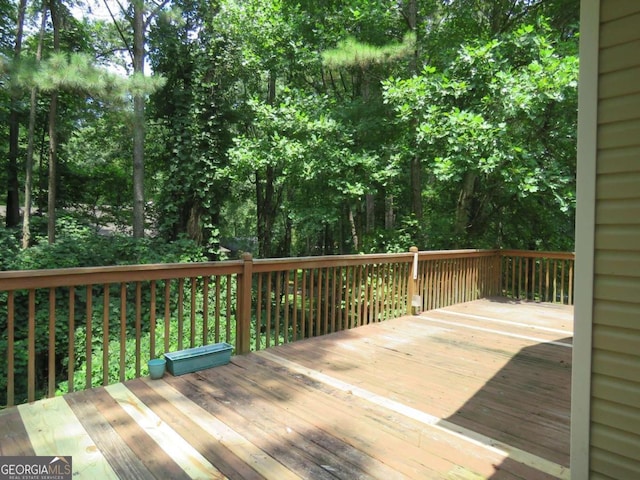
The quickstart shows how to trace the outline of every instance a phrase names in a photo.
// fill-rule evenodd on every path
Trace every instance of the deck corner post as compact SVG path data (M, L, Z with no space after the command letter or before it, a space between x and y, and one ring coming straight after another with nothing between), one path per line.
M236 323L237 332L236 333L236 354L248 354L250 350L251 308L252 281L253 269L253 259L251 253L245 253L242 255L243 265L243 269L238 281L238 309Z
M418 254L419 250L416 246L412 246L409 251L413 254L413 259L411 268L409 268L409 275L407 279L407 315L413 315L419 313L420 307L414 309L414 298L417 294L418 288L417 289L418 279Z

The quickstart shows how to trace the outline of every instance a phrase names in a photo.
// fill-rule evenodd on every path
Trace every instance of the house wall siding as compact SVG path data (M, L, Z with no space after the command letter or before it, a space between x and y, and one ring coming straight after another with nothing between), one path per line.
M640 1L600 0L600 14L598 81L598 148L596 170L596 188L592 358L591 418L590 440L590 469L592 478L640 479L640 105Z

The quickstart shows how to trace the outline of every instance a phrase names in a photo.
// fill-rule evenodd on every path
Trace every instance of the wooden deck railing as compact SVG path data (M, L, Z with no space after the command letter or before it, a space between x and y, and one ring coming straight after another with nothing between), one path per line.
M237 354L389 319L420 310L426 310L494 295L533 300L572 303L573 255L514 251L474 250L419 252L415 249L407 253L254 260L247 254L242 260L193 264L149 265L0 272L0 408L83 388L114 383L146 374L146 361L164 352L224 341L233 345Z
M574 269L575 257L574 253L560 252L538 252L507 250L500 251L502 276L501 285L501 295L506 297L525 300L573 305L574 287Z

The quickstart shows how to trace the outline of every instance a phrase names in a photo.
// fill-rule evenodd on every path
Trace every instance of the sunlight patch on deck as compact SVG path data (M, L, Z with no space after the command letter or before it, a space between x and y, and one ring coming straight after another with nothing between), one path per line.
M306 367L302 365L266 351L260 351L255 354L287 368L292 371L324 383L344 392L351 394L357 397L410 418L438 431L453 435L466 441L484 448L504 458L508 457L513 460L560 479L566 480L570 479L570 470L563 466L471 430L457 425L448 421L359 387L318 371Z
M72 456L72 462L73 474L82 478L117 479L118 477L63 397L56 397L29 404L24 404L17 407L35 454L39 456Z
M163 421L147 406L122 384L115 384L104 388L132 418L191 478L212 479L216 478L221 479L226 478L222 473L188 443L179 434Z

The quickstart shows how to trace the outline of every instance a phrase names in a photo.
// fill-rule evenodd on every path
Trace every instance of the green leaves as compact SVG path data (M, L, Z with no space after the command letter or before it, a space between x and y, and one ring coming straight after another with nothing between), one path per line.
M384 82L384 100L395 108L399 127L412 134L425 169L436 181L431 186L434 192L431 202L435 211L453 211L460 207L460 198L471 198L469 216L464 222L474 227L466 231L468 246L475 245L482 236L493 235L490 230L496 226L490 219L490 208L497 209L517 198L523 209L527 205L560 212L567 222L571 222L572 201L569 193L575 184L575 146L577 57L558 55L547 30L539 31L525 24L513 33L484 43L478 42L462 46L456 57L440 71L433 67L425 68L422 75L404 80L394 79ZM470 173L482 180L469 184L462 184ZM522 219L515 217L503 218L502 223L518 223ZM557 222L559 218L545 217L545 221ZM541 225L540 231L552 226Z

